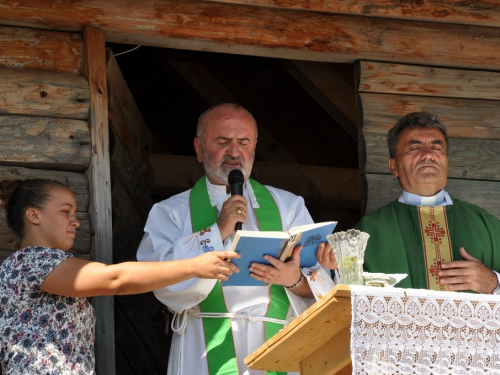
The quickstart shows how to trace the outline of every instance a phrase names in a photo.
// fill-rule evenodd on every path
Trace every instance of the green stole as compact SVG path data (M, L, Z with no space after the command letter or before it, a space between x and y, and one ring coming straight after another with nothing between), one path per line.
M203 318L203 323L209 371L209 375L238 375L238 369L230 320L229 318ZM209 227L217 221L217 215L216 208L211 205L206 183L206 175L197 181L190 194L190 209L193 232L197 232ZM272 196L265 186L249 178L251 185L261 207L254 210L258 221L259 229L266 231L282 231L281 218L278 208ZM270 285L270 300L266 317L285 320L289 307L289 301L283 286ZM210 294L199 305L201 313L227 313L227 308L225 303L221 284L216 282ZM265 322L265 337L266 341L276 334L282 327L279 323ZM286 373L267 370L266 375L280 375Z

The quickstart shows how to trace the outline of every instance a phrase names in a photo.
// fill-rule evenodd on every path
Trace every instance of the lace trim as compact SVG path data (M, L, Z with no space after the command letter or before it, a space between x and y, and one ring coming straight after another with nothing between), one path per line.
M500 301L498 297L461 293L439 292L394 289L389 292L387 288L377 291L368 290L363 287L351 287L353 319L351 329L351 352L354 374L466 374L500 374Z
M258 208L260 208L260 206L257 201L257 199L255 195L255 193L249 181L247 180L245 183L245 187L247 190L249 195L250 201L251 206L255 209Z
M246 181L245 182L245 187L247 190L249 195L250 201L251 206L254 208L260 208L260 205L259 205L253 189L251 185L248 180ZM210 204L214 207L218 206L217 205L213 190L212 185L208 180L208 178L206 178L206 182L208 194L210 200Z
M207 176L206 178L206 182L207 190L210 202L210 204L214 207L218 206L217 205L216 199L215 199L213 190L212 185L208 180Z

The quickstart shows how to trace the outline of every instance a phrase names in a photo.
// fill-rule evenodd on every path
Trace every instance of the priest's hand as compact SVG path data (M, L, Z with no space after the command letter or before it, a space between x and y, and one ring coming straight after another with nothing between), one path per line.
M232 195L229 199L225 201L223 205L217 221L217 223L221 237L223 241L234 232L234 229L237 222L245 223L247 215L247 201L243 196L239 195Z
M292 257L287 263L283 262L271 256L267 255L264 258L272 265L268 265L259 263L252 263L249 268L251 272L250 275L257 280L271 284L282 285L289 288L294 293L300 296L312 298L313 296L312 292L306 279L302 274L300 268L300 253L302 249L302 245L299 245L294 249Z
M450 289L454 291L461 290L471 290L480 293L487 293L491 294L498 284L497 275L489 268L480 261L467 253L463 246L460 249L460 255L462 256L463 260L446 263L441 265L441 269L438 273L441 284L448 284Z
M332 247L331 249L331 244L322 242L318 245L317 254L317 258L319 263L325 268L331 270L338 269L338 267L336 259Z

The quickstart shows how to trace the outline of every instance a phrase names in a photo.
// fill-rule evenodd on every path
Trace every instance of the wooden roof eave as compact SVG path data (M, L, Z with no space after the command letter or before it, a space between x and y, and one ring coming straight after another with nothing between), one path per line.
M379 0L375 3L371 0L345 0L335 1L313 0L292 1L288 0L205 0L210 2L240 5L247 5L277 9L291 9L303 11L376 17L434 22L439 23L449 23L476 26L500 27L500 4L496 1L483 0L471 2L463 2L450 0L446 1L439 0L413 1Z

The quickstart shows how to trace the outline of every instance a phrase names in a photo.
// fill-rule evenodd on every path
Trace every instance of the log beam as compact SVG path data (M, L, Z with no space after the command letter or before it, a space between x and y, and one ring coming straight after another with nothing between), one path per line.
M36 70L60 72L64 72L79 75L83 74L84 67L83 62L83 39L81 34L74 34L56 31L43 31L25 28L0 26L0 67L30 70L31 69ZM3 10L6 2L0 0L0 23L3 23ZM9 2L8 6L15 9L16 4Z
M88 181L86 177L83 173L79 173L64 171L59 171L43 169L32 169L13 166L0 165L0 181L6 179L18 179L23 180L29 178L39 178L52 179L60 182L67 186L74 193L77 205L77 217L81 224L77 231L75 242L71 251L81 257L86 258L90 258L90 240L91 236L90 223L88 212L89 204L89 192ZM17 245L18 238L14 233L7 225L5 216L3 213L0 217L0 250L0 262L13 252L19 249Z
M106 41L163 47L277 57L293 59L352 63L357 59L366 59L473 68L500 69L500 30L495 27L469 26L361 16L310 12L305 16L304 11L289 9L275 9L193 0L163 0L138 3L130 0L104 0L89 2L76 2L65 0L42 2L34 0L21 0L14 2L3 2L0 23L7 25L56 29L68 31L80 31L86 26L101 27L105 33Z
M496 140L464 139L450 138L448 156L449 160L448 171L449 178L456 178L480 180L489 180L500 181L500 170L499 166L500 154L500 141ZM382 134L366 133L364 137L366 144L366 166L364 171L368 173L386 173L388 170L388 165L387 134Z
M83 171L89 166L91 154L90 146L90 132L86 121L37 117L15 116L0 116L0 133L2 137L0 152L0 162L6 162L13 164L29 163L31 166L40 165L57 169L61 166L72 170Z
M8 69L0 69L0 114L27 115L77 119L84 120L89 118L89 87L85 77L66 73L58 73L30 70Z
M359 93L358 98L360 113L360 118L363 122L362 131L379 133L385 136L398 119L411 112L426 111L438 115L440 120L447 126L450 138L468 138L500 140L500 105L499 101L488 100L432 97L368 93Z
M449 0L406 1L394 0L379 0L375 2L370 0L343 0L335 1L313 0L301 1L279 0L206 0L211 2L231 4L248 5L281 9L290 9L331 13L404 19L471 25L477 25L497 27L500 23L500 4L496 1L481 0L472 2Z
M252 177L261 183L275 187L287 190L306 199L320 198L326 200L348 201L356 204L360 198L358 169L353 169L307 166L292 164L260 162L255 162L252 171ZM203 166L197 161L196 157L156 154L151 154L151 160L156 176L156 194L169 193L174 191L178 192L192 188L194 184L204 173Z
M458 69L450 69L435 67L408 65L366 61L360 61L355 65L356 92L364 92L439 97L494 100L500 100L500 72L466 70Z
M479 181L449 178L445 188L448 193L454 197L479 206L486 210L493 215L500 219L500 181ZM391 174L374 174L368 173L362 177L363 190L367 193L367 206L362 208L363 212L369 213L394 200L398 199L401 194L401 188L397 180Z

